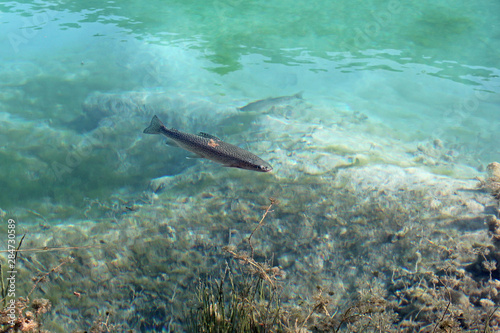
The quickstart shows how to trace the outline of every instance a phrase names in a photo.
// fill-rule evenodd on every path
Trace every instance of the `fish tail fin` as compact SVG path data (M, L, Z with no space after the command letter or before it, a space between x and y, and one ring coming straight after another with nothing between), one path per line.
M150 125L145 129L144 129L143 133L150 134L160 134L161 132L161 128L165 127L164 126L164 125L159 119L156 115L152 118Z
M303 99L302 94L303 96L303 91L301 91L297 93L293 96L298 99Z

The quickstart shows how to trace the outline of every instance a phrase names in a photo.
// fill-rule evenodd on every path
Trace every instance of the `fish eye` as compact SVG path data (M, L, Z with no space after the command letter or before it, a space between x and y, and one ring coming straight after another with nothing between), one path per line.
M263 165L259 165L259 169L264 171L268 171L270 168L267 166Z

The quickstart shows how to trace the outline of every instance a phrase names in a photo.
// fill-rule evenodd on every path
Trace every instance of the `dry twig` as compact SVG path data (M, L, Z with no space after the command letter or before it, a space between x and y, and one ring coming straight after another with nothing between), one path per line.
M269 199L270 201L270 205L268 206L259 223L252 232L248 238L248 242L251 249L251 258L255 257L254 256L254 249L252 245L251 240L254 234L259 228L263 226L265 217L266 217L269 212L270 212L273 205L277 204L277 200L274 198L270 197Z

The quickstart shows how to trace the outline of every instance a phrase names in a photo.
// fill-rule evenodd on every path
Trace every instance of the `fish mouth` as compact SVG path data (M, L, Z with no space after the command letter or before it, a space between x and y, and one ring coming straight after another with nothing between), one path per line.
M269 165L263 165L259 166L259 171L267 173L268 172L270 172L274 169Z

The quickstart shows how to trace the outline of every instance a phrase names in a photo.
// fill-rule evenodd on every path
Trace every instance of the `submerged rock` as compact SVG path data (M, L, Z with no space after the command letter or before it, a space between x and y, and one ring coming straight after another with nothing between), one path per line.
M491 162L487 167L487 175L486 179L478 178L479 182L478 187L479 188L486 191L492 195L498 202L500 205L500 163L496 162Z
M487 166L488 174L488 178L485 185L486 189L491 193L494 198L500 201L500 163L495 162L491 163Z

